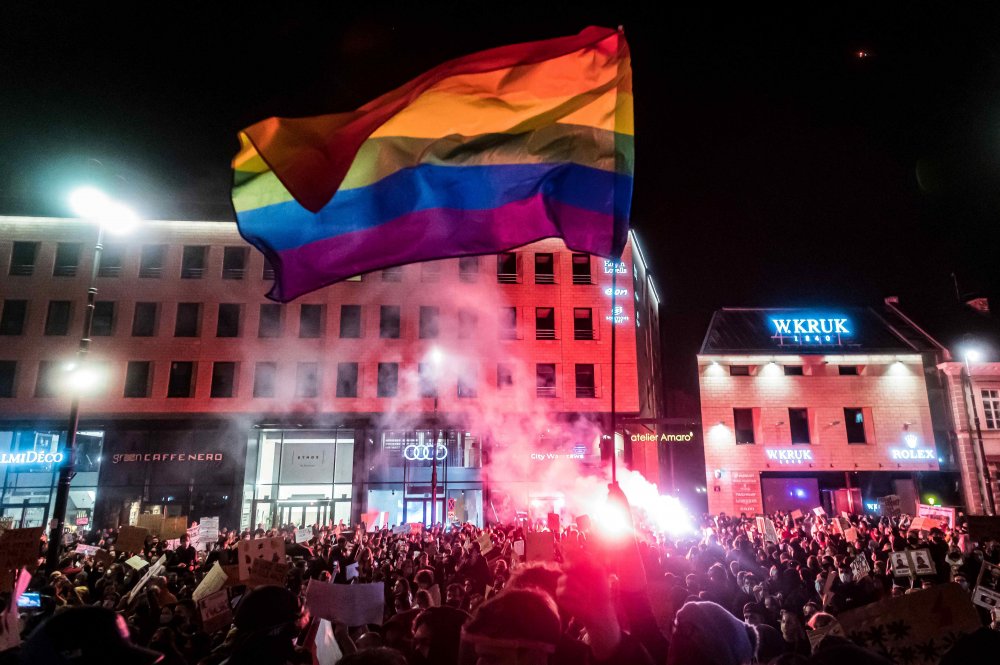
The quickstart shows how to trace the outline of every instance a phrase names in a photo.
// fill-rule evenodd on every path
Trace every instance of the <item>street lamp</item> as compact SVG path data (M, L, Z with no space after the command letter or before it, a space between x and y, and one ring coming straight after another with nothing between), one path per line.
M138 218L129 208L111 199L100 190L90 187L84 187L73 191L69 200L73 212L79 217L97 224L98 230L84 316L83 330L72 374L67 382L72 393L72 397L63 464L60 469L53 514L50 523L50 530L46 562L46 569L51 573L57 569L71 482L75 474L74 450L79 426L80 394L95 383L96 377L87 367L85 362L89 351L97 288L96 283L103 246L104 230L117 234L128 233L138 222Z
M985 484L984 493L988 503L991 516L996 514L995 500L993 494L990 474L986 456L978 411L975 400L975 395L971 377L971 363L980 361L981 353L976 349L968 348L963 351L964 362L963 375L966 391L967 409L971 409L977 439L981 477Z
M432 364L433 368L435 388L435 393L433 405L434 413L433 447L431 454L432 469L431 478L431 528L433 528L436 522L437 492L437 465L438 427L437 411L438 409L438 399L437 388L439 381L444 355L440 348L434 346L429 352L428 357Z

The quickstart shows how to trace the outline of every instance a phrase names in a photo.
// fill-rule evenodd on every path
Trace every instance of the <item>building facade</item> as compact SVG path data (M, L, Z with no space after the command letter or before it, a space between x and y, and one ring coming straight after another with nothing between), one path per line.
M438 479L435 517L482 523L496 514L501 485L505 504L521 510L538 490L524 473L491 463L509 447L577 458L582 465L598 466L611 449L609 432L612 321L617 321L617 410L625 415L657 417L662 411L657 293L632 236L619 264L569 251L560 240L544 240L504 254L414 264L355 277L282 305L265 299L273 272L227 222L146 222L128 238L107 237L95 279L97 292L87 370L95 381L81 397L81 422L67 524L125 525L141 512L221 517L224 526L351 521L374 511L390 523L431 520L432 475ZM85 375L68 369L79 343L97 229L78 220L0 217L0 430L1 513L26 526L44 524L50 512L66 434L70 381ZM630 446L619 440L613 449L627 462L634 456ZM648 467L648 454L634 453ZM656 467L642 470L656 479Z

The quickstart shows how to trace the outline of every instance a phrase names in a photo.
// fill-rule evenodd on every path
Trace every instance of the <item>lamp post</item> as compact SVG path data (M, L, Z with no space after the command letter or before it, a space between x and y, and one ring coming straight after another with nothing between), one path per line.
M971 377L971 363L980 360L980 353L974 349L968 349L963 353L964 359L963 377L967 392L968 408L971 409L973 423L977 440L978 454L977 458L981 466L981 478L984 483L984 493L989 507L990 515L996 515L996 508L992 488L990 473L985 452L980 420L975 400L975 395Z
M48 572L54 572L58 565L71 482L75 474L75 447L79 424L80 397L83 387L83 379L88 375L85 370L85 363L89 350L97 290L96 283L103 246L104 229L118 233L126 232L132 228L136 221L135 215L128 208L114 201L98 190L91 188L82 188L71 194L70 205L78 217L96 222L98 227L90 279L87 292L82 334L77 352L74 369L77 373L71 387L72 397L63 464L60 469L53 514L51 519L46 564Z
M443 360L443 355L439 348L434 347L430 352L429 356L434 368L434 373L435 393L433 405L434 413L434 428L432 432L433 444L431 455L432 468L431 477L431 497L432 501L431 510L431 528L433 528L436 522L437 492L437 453L439 430L438 415L438 400L437 387L439 382L441 365Z

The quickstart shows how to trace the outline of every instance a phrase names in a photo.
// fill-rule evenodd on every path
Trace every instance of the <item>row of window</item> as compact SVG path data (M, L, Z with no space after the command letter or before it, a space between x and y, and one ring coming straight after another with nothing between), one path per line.
M31 276L35 271L40 243L31 241L15 241L12 249L9 274L13 276ZM181 279L200 279L205 276L210 247L203 245L183 245L180 273ZM163 274L168 246L164 244L152 244L141 247L138 277L144 278L160 278ZM81 256L82 243L57 243L52 275L59 277L76 276ZM221 278L242 280L246 273L249 248L242 246L228 246L223 248L223 257ZM98 267L98 275L102 277L118 277L122 275L125 247L121 245L108 245L103 248ZM534 253L535 284L557 284L556 253ZM519 283L521 271L517 252L510 252L497 255L497 282L502 283ZM590 254L572 254L572 284L592 284ZM480 271L480 256L459 258L458 273L462 281L473 282L478 280ZM421 263L421 281L434 282L440 279L442 266L440 262ZM382 280L387 282L402 281L402 266L382 270ZM262 279L274 279L274 269L265 261ZM360 282L360 276L351 279Z
M760 410L752 408L733 408L736 444L755 444L761 428ZM869 432L866 424L870 419L870 410L859 407L844 407L844 423L848 444L867 444L869 440ZM809 444L813 441L811 430L809 408L788 408L788 423L792 444ZM778 422L778 427L785 424Z
M749 376L753 374L757 366L743 365L729 365L729 371L731 376ZM786 365L781 365L784 376L804 376L804 367L801 365ZM849 375L854 376L859 375L859 367L855 365L838 365L838 371L839 375L845 376Z
M151 396L153 361L129 361L127 365L123 398L147 398ZM167 398L193 398L196 363L192 361L175 361L170 363ZM239 363L227 361L213 362L210 398L234 398ZM56 397L60 392L60 381L65 378L64 364L52 361L41 361L34 393L34 397ZM316 399L321 393L320 364L315 362L299 362L296 369L295 397ZM277 362L258 362L254 364L253 396L257 398L271 398L276 396ZM358 398L359 364L355 362L337 363L336 396L343 398ZM376 393L378 397L396 397L399 389L399 363L378 363ZM536 364L536 393L538 397L553 398L557 396L557 369L554 363ZM593 364L575 364L575 396L581 398L596 398L595 370ZM16 396L16 361L0 361L0 397L11 398ZM430 365L422 363L418 365L419 396L429 398L438 397L438 382ZM478 390L475 372L469 371L458 379L456 393L459 398L475 398ZM496 385L501 391L514 386L514 372L511 364L497 364Z
M130 334L135 337L151 337L157 334L160 304L155 302L136 302ZM198 337L201 326L202 303L177 303L174 337ZM0 318L0 335L22 335L24 330L28 305L28 300L5 300ZM69 334L72 300L49 301L43 333L48 336L60 336ZM325 304L302 304L299 311L299 338L317 338L322 336L325 325ZM216 330L216 337L240 337L244 305L237 303L219 303ZM258 337L267 338L280 337L282 332L283 305L267 303L259 305ZM91 336L109 336L115 333L116 303L112 301L96 301L92 319ZM362 338L362 305L340 305L339 338ZM419 338L424 339L438 338L441 332L440 307L422 305L419 309ZM379 337L388 339L400 337L401 319L399 306L380 305ZM535 310L536 339L557 340L555 307L540 307ZM593 308L574 308L574 340L595 340ZM514 340L517 336L517 308L504 306L499 313L499 337ZM474 337L478 327L478 313L469 309L458 309L457 336L461 339Z

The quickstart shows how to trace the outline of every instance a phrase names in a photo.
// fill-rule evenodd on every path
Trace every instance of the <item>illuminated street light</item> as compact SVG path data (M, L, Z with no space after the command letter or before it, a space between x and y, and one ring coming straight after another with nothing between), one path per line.
M981 358L981 352L977 349L971 348L965 350L963 355L967 363L974 362L978 362Z
M74 213L81 218L98 222L101 228L117 235L128 233L135 228L139 221L137 216L131 209L109 198L104 192L92 187L82 187L73 191L70 197L70 205Z

